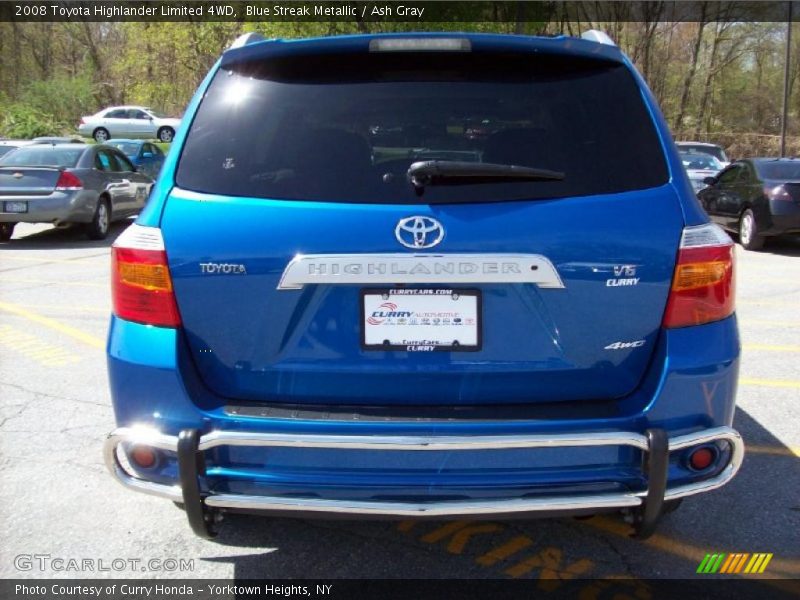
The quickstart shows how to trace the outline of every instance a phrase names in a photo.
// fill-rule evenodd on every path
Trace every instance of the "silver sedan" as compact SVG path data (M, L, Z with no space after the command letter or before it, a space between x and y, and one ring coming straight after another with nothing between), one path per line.
M154 181L137 170L127 157L115 148L103 145L71 144L53 145L35 145L18 148L0 158L0 240L9 240L17 222L63 224L76 223L84 224L89 239L105 239L110 223L138 213L143 207Z

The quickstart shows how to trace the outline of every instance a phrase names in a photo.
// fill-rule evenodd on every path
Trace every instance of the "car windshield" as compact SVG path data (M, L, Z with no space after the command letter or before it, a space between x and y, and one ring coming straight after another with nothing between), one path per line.
M691 170L721 170L723 167L721 163L714 157L710 155L697 153L680 153L681 160L685 168Z
M115 147L121 151L129 157L133 157L137 155L139 151L140 145L134 142L109 142L109 144Z
M84 150L75 148L45 147L37 146L31 147L19 148L14 152L8 154L0 159L0 166L29 166L33 167L40 166L74 167L77 163Z
M0 157L1 157L8 153L17 148L17 147L9 145L0 145Z
M764 179L779 180L800 180L800 161L786 162L779 162L763 162L757 163L757 168L759 172Z
M152 109L150 108L145 109L152 115L156 117L157 118L169 118L167 114L161 111Z
M447 203L556 198L639 190L667 183L667 173L660 144L639 90L629 71L619 64L578 57L447 53L431 54L367 53L349 56L281 57L224 67L215 76L196 115L179 163L176 182L183 188L208 193L266 198L377 203ZM443 161L515 165L564 173L563 179L469 181L430 187L419 197L406 176L412 162Z
M710 145L680 143L678 146L680 150L701 153L710 155L722 162L727 162L728 160L723 149L720 146Z

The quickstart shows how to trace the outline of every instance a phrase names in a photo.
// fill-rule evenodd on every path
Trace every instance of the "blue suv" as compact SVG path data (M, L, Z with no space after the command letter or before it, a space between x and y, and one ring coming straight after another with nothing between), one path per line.
M113 309L108 342L108 367L117 426L105 443L106 464L123 486L180 503L195 533L212 538L226 513L397 518L520 517L624 512L640 538L684 498L728 483L741 465L745 446L732 426L740 348L734 305L734 258L731 240L700 209L657 104L629 60L603 33L589 32L583 39L461 34L418 34L265 41L249 34L224 53L194 96L145 210L113 246Z

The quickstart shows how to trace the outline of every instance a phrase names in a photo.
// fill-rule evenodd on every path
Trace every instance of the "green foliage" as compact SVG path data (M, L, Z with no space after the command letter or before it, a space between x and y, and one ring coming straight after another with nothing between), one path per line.
M44 80L32 81L24 88L19 102L34 110L50 116L53 121L68 129L74 129L77 119L81 116L96 112L92 90L92 82L90 74L84 73L72 77L63 73Z
M609 12L609 21L591 23L555 10L552 3L498 3L466 2L437 3L436 10L425 15L441 21L395 22L368 17L364 20L315 22L266 21L228 22L126 22L0 23L0 135L40 132L45 134L74 133L79 117L113 104L142 104L180 117L202 79L226 47L240 34L255 30L270 38L292 38L364 33L415 31L467 31L492 33L557 34L578 35L588 27L607 30L640 70L656 97L676 137L690 138L740 132L761 136L760 140L779 133L786 29L784 23L721 22L717 23L636 21L625 19L615 11ZM795 22L790 76L789 135L800 135L800 25ZM686 77L694 67L694 77Z
M59 123L49 114L23 103L11 103L0 106L0 135L11 138L19 138L23 139L60 133L63 129L63 125Z
M12 138L29 138L38 136L74 133L76 120L82 115L95 112L93 108L92 84L90 74L83 74L75 77L59 74L48 79L31 81L24 87L17 100L12 102L6 98L0 98L0 135Z

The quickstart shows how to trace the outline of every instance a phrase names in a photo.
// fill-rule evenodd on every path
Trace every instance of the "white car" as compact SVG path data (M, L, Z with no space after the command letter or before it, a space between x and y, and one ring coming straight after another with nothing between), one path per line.
M714 156L721 165L721 168L727 167L730 163L729 159L722 147L716 144L703 142L689 141L680 141L675 143L680 153L681 152L698 152Z
M679 152L681 160L693 187L695 193L704 188L706 184L704 180L708 177L716 176L722 169L723 165L718 159L711 155L700 152L683 152Z
M155 138L162 142L171 142L180 123L180 119L168 117L147 107L135 106L118 106L104 109L94 115L82 117L77 131L83 136L94 138L98 143L102 143L112 138L138 138L151 139Z

